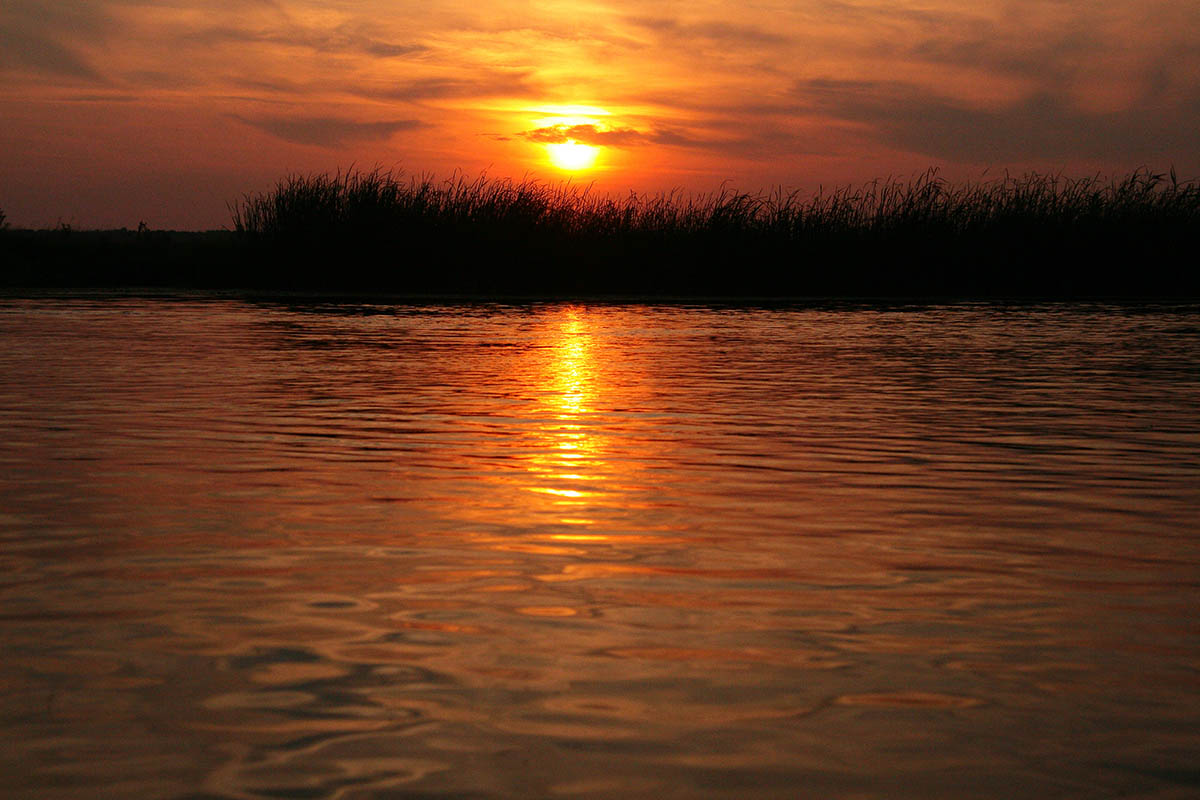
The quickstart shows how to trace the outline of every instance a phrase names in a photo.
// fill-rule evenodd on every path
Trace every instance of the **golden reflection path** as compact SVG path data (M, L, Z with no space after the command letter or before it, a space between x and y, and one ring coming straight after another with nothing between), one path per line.
M580 527L594 522L583 512L597 492L595 483L604 479L605 462L601 443L588 419L599 390L599 369L592 332L585 312L573 307L563 310L549 344L550 356L536 377L540 386L537 418L543 420L535 435L540 445L532 452L527 469L533 480L527 491L549 496L555 509L559 511L558 523ZM559 541L595 541L609 538L598 534L560 533L551 535Z
M605 581L610 574L629 581L626 571L609 572L607 567L636 563L668 545L661 517L651 508L656 490L641 475L647 459L645 421L615 413L613 409L636 407L641 363L626 352L629 342L614 335L606 311L574 306L541 308L523 329L512 333L516 346L486 371L500 394L517 399L502 426L489 423L489 435L478 440L475 452L464 454L463 475L471 477L470 498L452 512L459 529L445 531L465 561L485 561L501 573L488 583L484 605L528 618L590 617L597 611L588 598L592 581ZM548 648L550 643L535 636L522 645L531 652ZM591 577L582 581L562 579L572 568ZM592 641L592 648L616 646L614 640Z
M609 312L578 306L558 306L539 309L522 329L511 333L515 348L497 358L486 374L496 391L515 400L502 424L487 423L486 432L462 458L464 501L450 512L460 527L451 533L470 551L499 552L520 560L518 571L545 587L541 577L558 575L567 564L594 564L595 560L626 562L644 557L665 531L661 510L653 508L658 490L642 475L648 459L646 421L613 410L636 407L643 364L627 352L632 343L614 334Z

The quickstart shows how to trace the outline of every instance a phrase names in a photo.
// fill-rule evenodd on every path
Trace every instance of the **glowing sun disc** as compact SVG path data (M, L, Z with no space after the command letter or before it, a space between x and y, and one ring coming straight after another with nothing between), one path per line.
M590 168L596 160L599 151L597 147L569 140L565 142L546 145L551 163L560 169L572 171Z

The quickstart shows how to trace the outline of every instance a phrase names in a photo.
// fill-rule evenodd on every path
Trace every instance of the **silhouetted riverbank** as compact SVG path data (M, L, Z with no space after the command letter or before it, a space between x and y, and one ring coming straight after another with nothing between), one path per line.
M4 265L0 271L0 285L11 287L113 288L127 286L177 288L213 288L239 285L239 273L245 270L247 249L236 233L225 230L197 232L179 231L82 230L62 228L49 230L0 230L0 251L4 256Z
M502 180L410 180L378 172L289 177L268 193L247 196L232 207L232 230L204 232L147 231L9 230L0 233L5 264L0 283L10 287L122 287L288 289L494 296L626 295L675 297L924 296L1006 297L1162 296L1200 293L1200 273L1189 258L1200 222L1200 184L1142 171L1117 180L1072 179L1034 174L975 184L951 185L930 173L910 182L879 182L810 195L752 195L726 190L707 196L602 197L575 188Z

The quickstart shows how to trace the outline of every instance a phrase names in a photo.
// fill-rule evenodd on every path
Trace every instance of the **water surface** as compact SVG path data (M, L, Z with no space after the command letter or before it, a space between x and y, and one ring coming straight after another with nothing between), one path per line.
M1194 305L746 309L594 305L436 306L74 296L0 299L0 778L7 797L50 798L831 798L1194 797L1200 788L1200 309Z

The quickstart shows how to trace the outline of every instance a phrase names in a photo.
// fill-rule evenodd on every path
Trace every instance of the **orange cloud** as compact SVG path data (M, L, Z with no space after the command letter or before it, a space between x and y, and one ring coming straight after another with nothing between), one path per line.
M698 146L715 143L701 141L673 131L656 130L649 132L644 132L628 127L607 128L594 124L582 124L570 125L561 124L550 126L544 126L517 134L528 141L544 144L558 144L572 141L587 145L613 147L634 147L654 144L680 146Z

